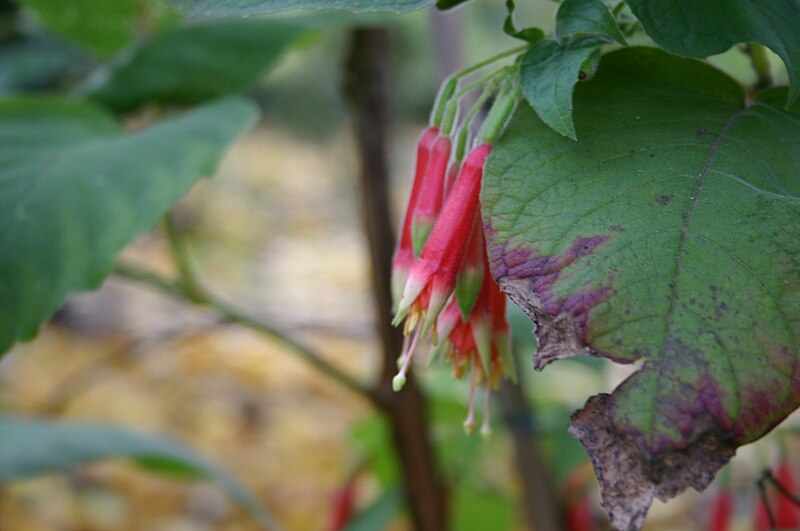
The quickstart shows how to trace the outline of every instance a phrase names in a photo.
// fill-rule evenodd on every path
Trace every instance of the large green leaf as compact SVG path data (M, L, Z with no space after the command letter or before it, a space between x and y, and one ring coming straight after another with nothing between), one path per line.
M604 57L596 78L576 88L574 113L579 142L563 139L522 106L487 163L482 200L493 273L504 290L535 322L539 348L533 359L537 370L556 359L593 354L624 363L639 362L642 366L610 395L596 395L573 417L572 431L589 451L604 489L604 501L617 529L638 529L653 497L669 498L689 486L702 489L739 446L758 439L800 405L800 261L800 115L774 105L778 93L747 103L741 85L707 64L647 48L619 50Z
M792 86L790 94L791 102L797 101L800 94L800 4L797 0L626 0L652 39L666 49L678 54L701 57L723 52L736 43L755 41L765 45L782 58L787 68Z
M177 468L191 470L215 482L255 517L267 529L278 529L278 524L254 495L230 475L184 446L170 440L113 426L84 423L50 422L10 416L0 415L0 483L21 480L48 473L68 471L82 465L105 459L126 457L158 462Z
M138 233L150 228L199 177L212 173L230 143L256 120L254 105L240 99L223 100L127 135L109 115L86 103L55 99L22 98L0 101L0 301L0 352L4 352L15 340L33 338L41 322L50 316L71 293L97 287L112 267L115 255Z
M181 11L195 14L210 15L246 15L272 13L296 9L342 9L358 13L378 11L395 12L400 13L419 9L430 4L435 0L167 0L169 4Z
M99 78L93 79L93 85L86 90L89 96L109 107L119 111L125 111L147 102L153 101L171 104L192 104L250 88L300 34L301 28L289 24L263 19L238 19L209 22L170 29L158 34L124 56Z

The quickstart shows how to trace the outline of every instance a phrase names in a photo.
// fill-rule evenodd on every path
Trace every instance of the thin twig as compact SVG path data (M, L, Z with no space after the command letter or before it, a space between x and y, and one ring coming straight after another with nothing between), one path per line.
M132 266L120 263L116 267L114 271L115 275L149 285L180 300L209 308L216 312L227 321L240 325L260 333L280 343L286 347L294 354L302 359L327 376L369 400L374 401L373 393L364 385L325 360L318 354L281 331L258 319L235 308L207 293L196 285L196 292L191 296L185 291L183 282L173 280L151 272Z
M765 509L770 527L770 529L774 529L776 527L776 523L774 515L770 506L768 497L766 492L765 485L766 478L770 476L769 471L766 471L764 476L758 480L757 485L759 492L760 498Z
M202 298L202 291L193 267L192 267L185 240L182 236L177 228L172 214L168 213L164 218L164 229L170 249L172 257L178 270L180 286L189 300L194 301L199 298Z
M779 493L785 497L796 505L800 506L800 498L790 491L772 475L771 471L767 470L764 473L763 479L773 485Z
M439 475L428 425L424 396L411 376L401 392L392 392L392 380L397 370L396 360L401 351L402 332L391 325L392 306L390 280L394 235L388 216L389 208L388 194L389 174L387 154L388 121L389 37L386 28L358 28L351 31L351 39L344 70L344 92L348 99L356 138L365 235L369 244L372 284L376 315L376 327L380 337L383 362L380 379L375 390L378 406L386 413L391 425L413 526L416 531L440 531L448 529L445 488Z

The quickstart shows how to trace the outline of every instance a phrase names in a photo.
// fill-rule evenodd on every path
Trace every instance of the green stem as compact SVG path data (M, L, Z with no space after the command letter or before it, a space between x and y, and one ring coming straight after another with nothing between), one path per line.
M281 331L268 324L237 309L201 290L189 296L182 281L175 281L154 273L132 266L119 263L114 270L115 275L133 280L148 285L179 299L210 308L229 322L243 326L264 335L286 347L292 353L305 361L325 375L364 397L374 401L373 393L359 382L325 360L318 354Z
M470 131L470 126L475 117L495 90L497 86L496 80L487 85L466 116L458 133L456 148L455 159L458 163L463 160Z
M444 123L442 126L442 135L449 136L452 131L458 111L460 99L469 92L489 82L507 75L512 71L511 65L497 70L490 72L468 84L455 93L448 104L445 114Z
M503 131L516 105L521 90L519 86L508 89L506 84L502 89L502 93L494 104L482 126L478 136L478 142L493 144Z
M531 45L527 44L507 50L464 69L450 76L446 81L440 91L433 109L431 122L438 128L441 124L446 110L449 106L458 83L461 78L495 62L519 53L527 49Z
M189 257L185 239L183 238L175 224L172 214L168 213L163 220L165 233L168 241L171 254L177 268L179 276L179 284L189 300L194 302L202 296L202 290L196 276Z
M761 90L772 86L774 83L772 76L768 57L764 46L759 43L752 42L745 45L744 50L750 58L751 64L757 76L756 90Z

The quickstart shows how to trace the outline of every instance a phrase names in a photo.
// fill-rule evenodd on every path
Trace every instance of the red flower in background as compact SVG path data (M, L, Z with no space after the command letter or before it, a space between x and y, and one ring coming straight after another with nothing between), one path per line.
M715 494L711 505L709 521L707 528L708 531L729 531L733 512L733 500L731 492L727 489L722 489Z

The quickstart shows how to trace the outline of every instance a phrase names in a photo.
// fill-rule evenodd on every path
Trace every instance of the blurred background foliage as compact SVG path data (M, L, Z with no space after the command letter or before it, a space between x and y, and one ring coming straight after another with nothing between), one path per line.
M499 29L507 12L501 0L477 0L446 14L425 10L402 15L295 12L267 18L188 21L155 0L5 0L0 3L0 94L59 94L88 99L115 112L131 131L179 108L232 93L246 93L261 109L261 122L232 146L213 179L200 181L173 211L174 222L187 240L190 258L209 291L309 344L331 362L363 381L375 380L378 371L367 250L362 231L352 132L340 85L349 30L356 25L387 25L391 35L391 197L398 218L413 164L413 146L424 125L439 82L451 71L514 45ZM105 423L170 436L221 465L254 493L289 530L331 529L337 493L350 488L355 514L347 530L408 529L398 484L401 480L387 420L366 402L289 354L284 346L128 280L111 277L98 291L73 297L42 330L35 341L18 345L0 361L0 412ZM537 433L564 503L586 499L600 529L604 527L591 469L579 444L565 433L570 414L590 394L607 390L632 370L589 360L565 361L535 375L527 359L535 346L527 317L515 311L512 316L516 353L531 412L513 418L496 415L491 439L466 438L462 429L468 393L466 383L452 380L447 367L433 367L421 373L438 461L450 489L451 525L455 531L527 529L511 430ZM259 529L259 525L219 488L174 462L116 460L69 468L68 472L6 483L0 490L0 530L153 530L158 531ZM742 451L728 479L738 490L737 529L749 529L757 472L775 459L777 436ZM654 507L646 529L703 529L710 494L690 493L668 505ZM122 253L125 260L166 275L176 274L161 228L142 235ZM549 29L557 3L520 1L517 19ZM746 82L754 81L745 55L735 50L711 60Z

